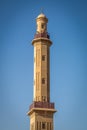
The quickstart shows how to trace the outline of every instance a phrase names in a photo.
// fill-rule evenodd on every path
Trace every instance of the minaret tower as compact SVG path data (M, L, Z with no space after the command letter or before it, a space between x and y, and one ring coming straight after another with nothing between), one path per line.
M54 103L51 103L50 100L50 47L52 44L50 37L47 32L47 24L48 20L44 14L42 12L36 19L37 28L36 33L32 42L32 44L34 47L34 89L33 102L30 106L28 114L30 117L30 130L53 130L53 115L56 111L54 107Z

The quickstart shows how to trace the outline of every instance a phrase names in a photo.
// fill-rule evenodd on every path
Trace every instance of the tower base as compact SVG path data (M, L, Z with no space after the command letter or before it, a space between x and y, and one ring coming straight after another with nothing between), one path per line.
M53 103L43 102L34 102L30 107L30 112L29 110L28 114L30 117L30 130L53 130L53 116L56 111L54 108ZM39 103L39 107L38 105Z

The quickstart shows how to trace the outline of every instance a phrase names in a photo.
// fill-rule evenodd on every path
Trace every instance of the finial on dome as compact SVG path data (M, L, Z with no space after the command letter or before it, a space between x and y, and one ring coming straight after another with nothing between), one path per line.
M43 7L41 7L41 12L43 15Z

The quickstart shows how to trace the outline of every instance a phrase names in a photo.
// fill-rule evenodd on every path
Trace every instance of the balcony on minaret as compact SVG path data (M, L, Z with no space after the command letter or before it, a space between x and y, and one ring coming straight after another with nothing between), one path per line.
M43 108L54 109L55 108L54 103L44 102L37 101L39 102L35 101L30 105L29 110L31 110L33 108Z
M50 35L46 32L42 32L44 33L36 33L34 37L34 39L39 38L45 38L50 39Z

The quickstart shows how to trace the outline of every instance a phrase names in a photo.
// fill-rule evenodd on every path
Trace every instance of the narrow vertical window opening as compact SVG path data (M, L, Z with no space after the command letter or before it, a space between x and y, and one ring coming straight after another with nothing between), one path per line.
M45 55L42 55L42 61L45 61Z
M45 129L46 127L45 123L42 123L42 129Z
M42 30L44 28L44 24L42 24L41 26Z
M42 78L42 84L45 84L45 78Z

